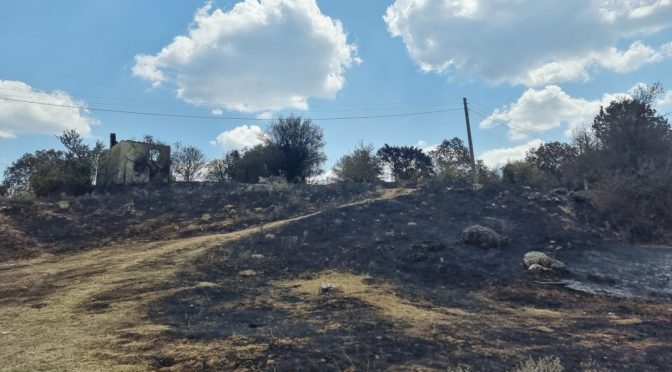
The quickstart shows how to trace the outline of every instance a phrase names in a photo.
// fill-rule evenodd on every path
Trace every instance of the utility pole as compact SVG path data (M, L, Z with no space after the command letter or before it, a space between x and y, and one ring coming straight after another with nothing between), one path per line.
M469 115L467 99L466 96L463 100L463 104L465 116L468 139L469 148L471 160L472 173L473 185L478 184L479 179L477 170L476 165L473 147L472 136L471 132Z

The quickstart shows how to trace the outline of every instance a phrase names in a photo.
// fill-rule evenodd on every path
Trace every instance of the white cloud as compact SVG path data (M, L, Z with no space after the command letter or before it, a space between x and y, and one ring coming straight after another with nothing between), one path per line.
M530 149L537 147L544 142L540 140L536 139L527 143L513 147L492 149L485 152L479 157L489 168L497 168L503 166L508 162L523 159Z
M498 122L502 122L509 126L509 138L514 139L521 139L528 138L528 134L541 133L565 125L569 126L568 133L574 128L590 123L599 110L601 106L607 106L613 100L627 96L627 94L606 94L599 100L588 100L570 96L559 87L551 84L542 89L528 88L516 102L501 109L497 109L479 124L481 128L489 128L495 126Z
M272 119L273 115L273 113L269 111L265 111L265 112L260 113L255 116L259 119L263 119L268 120Z
M662 106L663 105L672 105L672 90L668 90L665 95L664 95L660 98L659 99L657 103Z
M59 134L66 130L73 129L86 136L91 133L91 125L97 122L87 115L87 110L76 108L69 108L13 101L0 100L0 138L10 138L15 137L19 134ZM0 80L0 97L19 100L45 103L53 105L72 106L82 107L86 106L85 102L77 100L62 91L45 92L36 90L24 82L16 81Z
M222 116L223 114L223 110L219 109L213 109L211 113L213 114L211 115L218 116Z
M488 81L537 86L566 81L588 80L592 69L601 68L623 73L633 71L645 64L658 62L672 56L672 44L668 43L658 47L649 46L640 41L634 41L626 50L618 50L617 45L622 42L653 34L672 26L672 0L609 0L565 0L561 2L554 0L396 0L387 10L384 19L392 36L399 37L403 40L412 59L426 72L453 73L462 78L480 77Z
M356 57L356 46L347 43L347 36L340 22L322 14L314 0L247 0L238 3L229 11L214 9L209 2L197 11L188 34L178 36L156 55L136 55L132 74L150 81L154 86L167 85L175 86L178 97L193 104L215 106L243 112L262 112L290 108L304 110L308 108L307 98L333 98L345 85L344 70L360 60Z
M333 169L330 169L325 172L319 175L313 177L309 180L311 183L320 184L330 184L338 181L338 177Z
M259 126L253 126L243 125L222 133L217 136L215 141L224 151L241 150L245 148L249 148L262 143L264 134L262 130Z
M416 144L415 146L421 149L424 153L429 154L429 152L436 150L436 149L439 145L440 144L435 144L431 145L425 141L423 140L419 140Z

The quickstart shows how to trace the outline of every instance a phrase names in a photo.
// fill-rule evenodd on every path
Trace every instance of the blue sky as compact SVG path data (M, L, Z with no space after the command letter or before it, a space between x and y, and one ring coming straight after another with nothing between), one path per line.
M549 0L408 0L384 1L330 0L166 1L11 0L0 3L0 97L37 103L0 100L0 167L4 168L23 153L58 146L54 134L73 127L88 135L86 141L105 140L112 131L121 139L139 138L146 133L172 143L177 140L199 147L212 159L228 149L252 144L269 119L292 112L314 119L325 131L328 159L326 169L361 141L379 146L385 143L426 147L455 136L466 138L463 113L458 110L463 96L473 102L472 124L476 154L492 166L522 156L527 149L543 140L568 140L569 129L588 123L600 106L629 91L635 84L658 82L672 89L672 2L659 0L627 1L568 0L561 3ZM134 115L49 106L45 104L211 117L205 119ZM447 111L424 115L342 120L318 120L324 118L405 114L431 111ZM658 103L660 112L672 112L672 94L667 90ZM224 119L228 117L259 119L254 121Z

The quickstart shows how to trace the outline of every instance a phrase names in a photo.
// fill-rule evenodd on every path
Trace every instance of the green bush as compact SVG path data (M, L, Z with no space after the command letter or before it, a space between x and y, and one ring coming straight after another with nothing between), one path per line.
M73 195L81 195L91 191L93 187L98 158L103 149L103 145L98 141L94 147L86 145L80 135L72 130L65 132L58 137L65 148L65 152L58 150L39 150L32 154L27 153L13 163L5 170L3 185L9 195L16 195L24 193L32 193L38 196L44 196L62 193Z
M371 183L379 180L383 172L382 160L374 153L373 145L364 145L360 143L351 154L344 155L338 162L333 169L338 179L342 181L347 181L365 183Z

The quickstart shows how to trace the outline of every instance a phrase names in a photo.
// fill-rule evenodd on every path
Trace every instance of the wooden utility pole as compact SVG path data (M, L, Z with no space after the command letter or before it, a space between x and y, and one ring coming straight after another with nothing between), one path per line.
M475 160L470 123L468 107L467 99L466 96L463 100L463 104L465 116L468 139L469 148L471 160L472 174L473 185L478 184L479 178Z

